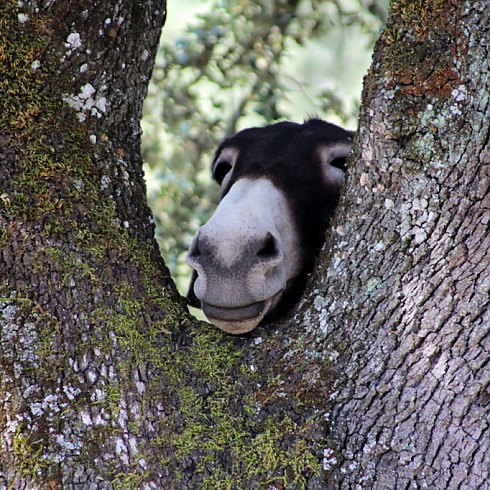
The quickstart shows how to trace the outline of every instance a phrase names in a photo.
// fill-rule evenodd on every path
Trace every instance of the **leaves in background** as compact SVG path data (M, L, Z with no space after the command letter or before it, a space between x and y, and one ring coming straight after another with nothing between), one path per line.
M196 229L209 218L218 200L218 188L210 182L209 169L213 150L221 139L245 127L266 124L283 119L302 121L310 116L318 116L355 129L363 75L367 70L372 49L386 15L388 0L210 0L203 2L187 0L169 6L169 17L165 26L145 107L143 148L149 199L157 224L157 237L165 259L181 291L185 291L190 271L184 262L185 252ZM177 36L171 25L187 23L186 29ZM206 13L196 14L196 10L208 7Z

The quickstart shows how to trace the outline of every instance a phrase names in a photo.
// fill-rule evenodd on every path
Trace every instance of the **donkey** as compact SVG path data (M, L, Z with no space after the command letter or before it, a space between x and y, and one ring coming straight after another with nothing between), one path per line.
M188 296L191 305L200 306L211 323L230 334L242 334L253 330L259 323L272 321L287 312L299 298L303 290L307 274L312 270L315 258L324 241L325 232L337 204L346 168L346 159L352 147L353 133L319 119L311 119L303 123L281 122L264 127L246 129L223 141L216 151L212 165L212 177L220 187L220 203L207 223L198 230L191 243L186 259L193 271Z

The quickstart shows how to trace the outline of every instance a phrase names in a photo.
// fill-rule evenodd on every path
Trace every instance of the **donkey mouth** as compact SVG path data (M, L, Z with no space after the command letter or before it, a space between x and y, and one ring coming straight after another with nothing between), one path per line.
M203 310L209 321L222 330L230 334L236 335L248 333L257 327L260 322L264 317L270 308L272 300L267 300L258 302L248 305L236 308L228 308L218 307L202 302Z
M217 306L202 302L203 313L210 319L214 319L227 322L236 322L253 319L260 316L266 305L267 301L262 301L240 307L233 307L233 308Z
M202 309L209 321L222 330L233 335L243 334L251 331L256 328L269 311L273 308L282 294L283 290L281 290L266 300L239 307L232 308L212 305L202 301Z

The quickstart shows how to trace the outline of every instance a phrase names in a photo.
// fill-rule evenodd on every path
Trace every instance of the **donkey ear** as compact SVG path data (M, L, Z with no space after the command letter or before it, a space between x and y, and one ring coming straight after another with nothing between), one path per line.
M326 182L338 187L342 186L346 169L346 164L347 158L352 148L352 137L353 133L351 133L350 139L340 141L327 145L320 145L317 151L321 162L323 175Z
M194 284L198 276L198 273L194 270L193 269L190 282L188 292L186 296L188 304L189 305L196 308L201 308L201 303L199 299L197 297L194 292Z

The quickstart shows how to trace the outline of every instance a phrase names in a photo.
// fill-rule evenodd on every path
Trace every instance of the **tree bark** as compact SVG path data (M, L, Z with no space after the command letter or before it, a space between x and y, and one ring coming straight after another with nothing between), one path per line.
M302 303L284 324L261 327L250 336L233 339L188 315L157 250L142 177L139 120L165 10L163 1L116 0L23 2L8 0L0 5L0 301L0 488L326 488L484 488L490 478L488 466L490 401L488 284L489 94L489 12L485 1L394 2L388 26L378 43L371 72L366 79L357 148L344 197L321 258Z
M332 488L441 488L489 488L490 420L490 375L489 252L490 113L489 104L490 14L487 2L428 2L394 1L390 20L376 47L372 68L365 81L357 149L342 203L324 256L332 258L317 276L314 287L303 307L303 323L309 324L322 353L335 359L336 384L329 413L330 436L338 449L338 466L331 481Z

